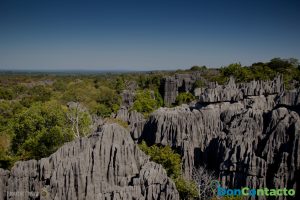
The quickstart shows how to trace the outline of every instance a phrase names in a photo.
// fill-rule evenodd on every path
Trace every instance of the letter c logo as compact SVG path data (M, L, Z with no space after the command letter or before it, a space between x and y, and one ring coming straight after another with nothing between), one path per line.
M248 187L244 187L243 189L242 187L242 193L244 196L248 196L249 194L248 190L249 192L249 188Z

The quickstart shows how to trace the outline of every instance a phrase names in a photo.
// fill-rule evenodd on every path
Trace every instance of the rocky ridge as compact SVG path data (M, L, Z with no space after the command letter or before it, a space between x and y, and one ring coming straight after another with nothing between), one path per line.
M227 85L222 86L215 84L215 87L206 88L199 97L199 101L196 107L182 106L174 108L161 108L152 114L146 123L140 140L144 140L150 144L170 145L174 148L179 149L183 157L183 169L186 177L191 178L192 170L200 166L205 166L218 172L223 185L233 188L238 188L244 186L256 188L294 188L297 192L300 188L300 112L299 89L285 92L282 78L278 77L272 81L255 81L237 84L231 78ZM295 198L300 198L299 191ZM277 199L285 199L281 197Z
M174 184L171 179L167 177L166 172L160 165L149 161L149 157L144 154L134 143L127 130L115 124L111 124L103 126L101 131L93 134L88 137L81 138L66 144L48 158L18 162L14 166L10 171L0 169L0 200L49 199L60 200L101 199L112 199L117 200L126 199L180 199Z
M130 111L125 107L121 107L114 117L114 118L119 119L127 123L128 123L129 128L132 139L136 141L137 140L139 139L143 130L146 120L142 114L134 110Z

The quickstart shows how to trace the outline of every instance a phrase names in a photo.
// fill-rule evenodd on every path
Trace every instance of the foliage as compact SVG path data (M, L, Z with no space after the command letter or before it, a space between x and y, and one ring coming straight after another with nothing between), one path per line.
M52 93L52 91L48 88L44 86L40 85L38 85L33 87L28 90L27 94L23 95L21 100L20 102L23 106L28 107L30 107L30 105L36 102L45 102L50 100Z
M162 164L165 169L166 169L168 176L175 178L179 177L181 173L181 159L180 155L176 153L172 150L170 146L160 147L159 148L156 144L150 147L148 147L146 143L143 141L139 146L141 150L151 157L151 160L157 163Z
M22 106L18 102L14 102L2 100L1 102L0 100L0 168L10 168L13 163L15 158L11 155L10 151L11 147L11 140L14 134L13 130L12 129L12 125L14 122L14 117L21 109L22 111Z
M289 89L293 80L300 81L300 76L299 63L297 59L292 58L288 59L274 58L270 62L264 63L260 62L258 63L254 63L248 67L242 67L240 63L235 63L228 66L220 69L220 75L213 77L216 81L222 84L228 80L228 77L233 76L237 82L245 82L250 81L255 79L258 80L268 80L273 79L276 75L281 74L283 75L285 85Z
M0 99L8 100L12 100L14 97L14 93L12 89L11 88L1 87L0 88Z
M10 139L8 135L1 133L0 134L0 168L6 168L10 166L11 158L8 154L8 151L10 147Z
M251 80L251 73L248 68L244 67L242 67L240 63L233 63L235 64L231 64L227 67L223 68L221 68L221 73L224 77L228 77L232 76L235 77L236 81L238 82L247 81Z
M159 107L159 105L161 102L161 100L156 100L153 93L152 94L150 90L140 90L136 92L135 99L133 105L133 109L146 115L147 115L152 112Z
M93 84L85 81L78 80L77 82L69 84L67 91L63 94L62 99L65 103L70 102L78 102L85 106L90 110L92 114L96 114L102 117L109 117L112 112L116 112L119 108L120 104L120 97L115 90L108 87L98 85L96 89Z
M66 127L67 122L66 115L63 111L62 107L55 102L48 102L46 103L37 103L33 104L30 108L24 110L16 116L15 122L12 127L14 132L14 136L12 142L12 151L22 159L36 158L36 159L50 155L52 153L65 142L70 141L72 137L69 127Z
M161 95L158 90L154 90L154 95L156 102L156 104L157 108L162 107L164 104L163 99Z
M120 97L116 92L116 91L104 86L100 86L99 88L99 92L96 99L97 102L106 106L110 111L111 112L115 112L119 109L120 101L121 101Z
M207 67L205 66L200 66L202 67L198 66L192 66L190 69L190 71L202 71L207 70Z
M181 92L183 93L179 93L179 94L176 98L176 105L179 105L189 103L195 99L194 95L189 92Z
M28 94L31 96L32 100L36 102L37 101L45 102L49 100L50 100L51 95L51 91L50 89L46 87L41 85L36 85L38 86L35 86L31 89L30 89Z
M53 90L58 92L62 92L66 90L67 88L67 83L66 85L65 81L61 80L56 80L53 84Z
M195 182L194 181L190 181L185 179L181 177L178 177L178 178L174 180L176 187L176 188L178 191L181 199L193 199L198 197L198 188Z
M205 86L205 84L203 80L196 80L194 84L193 85L193 89L198 88L206 87Z
M116 79L115 86L114 87L117 92L120 93L125 89L125 82L123 77L120 77Z
M97 115L106 118L104 117L109 117L112 111L111 108L110 108L104 104L101 104L97 103L93 105L91 109L91 112L96 114Z
M167 175L173 179L176 185L176 187L180 195L181 199L188 199L199 196L198 195L198 191L195 182L187 180L184 179L181 174L181 158L179 154L173 151L171 147L170 146L160 147L156 145L153 145L149 147L147 145L143 140L139 145L139 148L143 151L148 155L150 156L151 160L157 163L162 165L166 170L167 171Z
M163 76L160 74L148 74L144 75L139 75L139 77L137 81L140 88L143 89L150 89L154 90L159 88L161 79Z

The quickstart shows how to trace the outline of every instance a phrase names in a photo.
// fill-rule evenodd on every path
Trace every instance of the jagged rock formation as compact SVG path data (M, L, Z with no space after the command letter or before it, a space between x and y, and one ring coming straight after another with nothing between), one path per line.
M134 110L130 111L125 107L121 107L114 117L128 123L130 131L130 133L132 137L132 139L137 140L140 138L144 125L146 121L143 115L143 114L140 113Z
M122 102L121 104L123 104L121 105L127 108L129 108L133 105L135 94L135 92L130 90L123 90L121 94Z
M275 80L266 82L260 81L253 81L249 83L237 84L231 79L227 85L205 89L199 99L198 105L194 108L184 106L173 108L162 108L153 113L146 123L140 140L145 140L150 144L155 144L169 145L181 151L183 158L183 168L186 177L191 177L192 169L204 164L209 168L218 171L223 184L233 188L244 186L252 188L293 188L297 191L295 197L290 199L300 199L300 177L300 111L299 90L285 91L281 77L277 77ZM284 199L283 196L277 199Z
M284 91L282 77L278 75L274 80L270 81L252 81L248 83L240 83L236 84L233 78L231 77L227 85L221 85L215 84L214 87L205 89L203 93L199 95L199 100L201 103L205 103L228 102L235 102L243 99L248 96L257 96L264 95L279 94Z
M127 108L130 108L133 104L135 96L135 91L137 90L138 86L136 82L134 81L130 81L126 83L126 89L122 91L121 96L121 101L122 99L121 105Z
M166 77L162 79L160 91L164 100L164 105L169 106L176 102L176 98L179 92L187 92L192 90L193 88L193 84L198 80L205 80L201 77L201 73L197 72L199 73L187 74L176 74L173 76Z
M296 106L300 104L300 88L299 88L297 89L296 89L289 91L284 92L283 94L279 96L278 101L277 103L281 105L292 106Z
M51 199L57 200L112 199L116 200L139 199L180 199L174 184L171 179L167 177L166 172L161 165L148 161L149 159L133 142L127 130L115 124L103 125L101 132L98 132L86 138L81 138L66 144L48 158L44 158L40 160L32 160L21 162L17 162L10 172L0 169L0 200Z

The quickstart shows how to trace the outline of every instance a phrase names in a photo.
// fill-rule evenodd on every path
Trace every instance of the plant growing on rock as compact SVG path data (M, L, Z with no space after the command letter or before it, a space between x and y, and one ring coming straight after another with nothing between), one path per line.
M173 151L171 147L169 146L161 146L153 145L149 147L147 145L143 140L139 145L140 149L150 156L150 159L155 162L162 165L166 170L169 177L171 177L174 181L177 189L180 195L181 199L192 199L198 197L198 191L196 183L193 181L187 180L182 176L181 165L181 158L179 154Z

